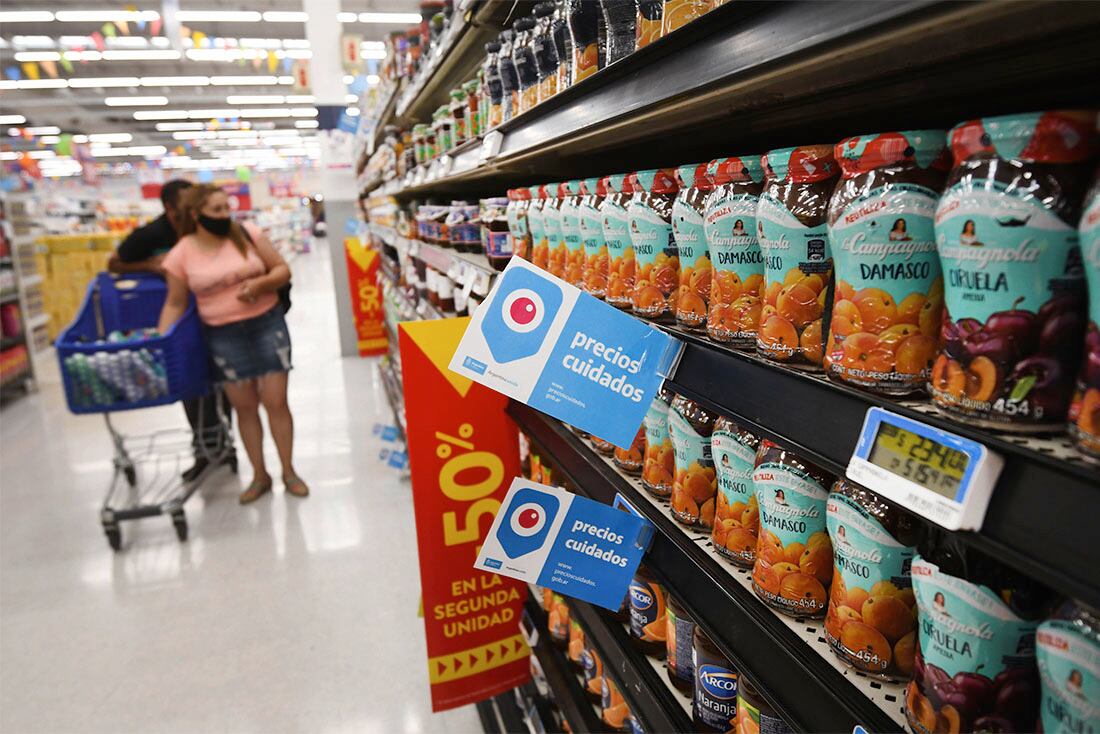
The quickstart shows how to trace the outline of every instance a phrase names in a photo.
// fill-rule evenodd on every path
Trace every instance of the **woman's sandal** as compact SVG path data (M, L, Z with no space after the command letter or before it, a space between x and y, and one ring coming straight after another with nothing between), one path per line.
M255 501L272 490L273 485L273 481L270 477L265 481L253 479L249 486L239 495L239 504L246 505Z
M284 480L285 485L285 489L287 493L297 497L307 497L309 494L309 488L300 477L295 476Z

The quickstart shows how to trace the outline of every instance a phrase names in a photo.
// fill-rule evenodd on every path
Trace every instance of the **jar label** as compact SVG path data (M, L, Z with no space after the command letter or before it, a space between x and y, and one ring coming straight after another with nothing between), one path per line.
M757 237L756 216L758 197L750 194L731 194L721 186L707 200L704 218L705 235L714 272L711 290L708 329L714 338L755 344L757 330L764 293L764 261Z
M679 679L691 682L694 678L692 654L693 639L695 624L690 618L676 616L670 607L667 613L667 662L669 670Z
M581 656L581 661L586 688L590 691L597 694L601 693L603 671L602 666L602 662L596 652L587 646L583 650Z
M1010 721L1008 731L1032 731L1035 723L1035 711L1028 706L1012 706L1012 701L997 702L1012 695L1007 690L1019 681L1021 698L1031 695L1035 670L1035 636L1038 623L1022 620L990 589L944 573L935 565L917 556L912 565L912 580L919 610L919 640L921 660L907 696L907 717L913 730L922 734L931 731L927 725L945 714L945 708L959 709L945 698L958 694L968 705L970 718L962 723L962 730L971 731L974 721L985 715L1001 716ZM1012 720L1013 709L1019 720Z
M685 189L680 192L673 204L672 211L672 225L674 238L679 257L682 263L693 264L698 258L707 256L703 214L700 210L690 204L687 200L688 195L692 193L692 189Z
M601 249L606 247L601 213L591 202L585 202L579 207L580 217L580 233L583 247L587 256L591 257L597 254Z
M927 383L939 339L943 289L940 266L935 244L933 219L937 195L933 190L911 184L895 184L870 191L845 207L829 230L837 281L826 360L830 373L863 386L903 392Z
M607 291L607 301L623 306L631 302L634 282L635 254L630 237L627 209L614 197L608 196L601 208L602 226L609 259Z
M514 236L518 238L524 237L528 234L527 217L525 212L521 210L520 203L514 201L509 203L506 209L506 213L509 229Z
M669 413L669 429L675 456L675 468L672 496L672 509L675 516L682 521L690 524L701 523L709 528L713 523L715 498L717 481L711 453L711 438L698 433L687 419L674 407Z
M488 257L507 257L511 255L513 250L511 235L507 232L493 232L486 229L483 233L482 242L485 252Z
M548 244L548 258L546 270L557 277L564 277L566 253L562 223L562 214L557 201L552 204L548 203L543 212L544 227Z
M635 310L654 317L666 312L675 310L674 297L678 283L679 262L671 222L642 200L632 200L628 207L630 236L636 260L634 276L633 305Z
M1037 632L1036 653L1042 688L1040 715L1043 732L1100 732L1100 642L1085 635L1073 622L1062 620L1049 620L1040 625Z
M451 242L462 244L478 243L480 240L480 226L467 222L456 224L451 224L449 228Z
M759 504L761 529L770 532L784 549L796 543L806 546L811 535L826 531L825 502L828 492L817 479L797 467L776 462L764 462L755 468L753 474L753 484Z
M677 320L689 326L698 326L706 322L712 279L712 270L704 232L703 213L688 201L688 195L702 196L696 189L684 189L678 195L672 207L672 226L680 263L679 286L676 307Z
M646 441L642 476L643 486L652 492L667 494L671 491L675 469L675 457L668 425L670 406L658 397L652 401L643 422Z
M562 238L564 245L564 255L563 278L572 285L579 287L583 285L583 270L585 259L584 249L582 244L580 210L574 196L562 202L561 216Z
M718 491L712 540L719 554L750 564L754 559L758 532L759 512L753 479L755 450L738 435L726 430L716 430L711 437L713 462L717 473Z
M665 592L659 584L635 577L629 586L630 608L630 626L632 635L641 641L664 642L667 627Z
M911 586L910 569L916 548L901 544L864 508L847 496L833 492L827 501L827 525L833 548L834 572L825 624L827 639L837 652L857 668L876 673L897 669L906 676L911 673L915 638L916 620L915 599Z
M601 213L594 204L594 197L585 197L580 207L580 229L584 254L583 285L586 292L601 298L606 294L609 266L609 252L605 242Z
M764 261L765 283L764 300L757 337L757 350L765 356L780 361L801 361L816 365L821 364L824 351L824 338L822 316L830 287L832 263L827 226L806 227L776 198L765 192L760 198L757 213L757 234Z
M1078 377L1077 388L1069 414L1071 430L1081 448L1100 457L1100 190L1096 191L1087 203L1079 228L1082 253L1089 294L1089 320L1085 340L1085 355Z
M725 666L699 660L698 649L693 649L695 668L695 681L693 701L693 710L695 718L707 726L719 731L728 731L736 716L738 677L737 672Z
M759 709L749 704L743 696L739 696L737 703L737 722L736 731L740 734L789 734L790 729L782 719L762 713Z

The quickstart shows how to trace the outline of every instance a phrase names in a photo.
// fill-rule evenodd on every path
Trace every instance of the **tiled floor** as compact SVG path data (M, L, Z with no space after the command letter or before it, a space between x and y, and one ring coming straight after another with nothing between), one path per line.
M111 473L109 439L101 417L68 414L52 364L38 394L6 404L0 414L0 729L4 732L480 732L472 706L442 715L430 714L410 488L377 458L382 445L371 433L375 423L392 421L372 361L339 357L326 246L295 260L294 306L289 317L295 347L290 399L297 423L297 464L314 495L303 501L277 493L243 509L236 502L241 480L222 468L187 505L190 541L179 544L167 517L123 524L124 551L111 552L99 525L98 510ZM185 425L181 408L170 406L118 415L119 427L128 434Z

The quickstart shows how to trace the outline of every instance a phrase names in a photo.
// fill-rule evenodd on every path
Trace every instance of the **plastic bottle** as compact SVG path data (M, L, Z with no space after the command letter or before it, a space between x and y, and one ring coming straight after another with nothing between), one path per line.
M520 17L513 25L513 30L515 35L513 45L513 59L516 68L519 85L519 96L518 111L522 113L534 108L538 102L538 69L535 57L533 40L536 22L533 17Z
M502 85L502 122L507 122L518 114L520 89L517 69L514 62L514 33L510 30L506 30L499 33L500 50L498 60L498 67Z
M590 76L599 70L599 42L598 32L600 9L597 3L590 0L568 0L568 20L573 52L573 80L574 84Z
M558 70L560 61L558 57L553 35L553 18L555 10L554 2L541 2L534 7L534 13L536 20L536 26L532 45L534 51L539 80L538 103L544 102L558 93Z

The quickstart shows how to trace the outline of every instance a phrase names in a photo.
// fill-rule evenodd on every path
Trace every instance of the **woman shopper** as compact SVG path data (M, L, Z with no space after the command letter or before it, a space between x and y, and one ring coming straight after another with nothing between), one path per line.
M290 268L259 229L233 221L227 195L215 185L196 185L185 192L180 220L180 239L163 260L169 291L157 326L163 334L187 309L188 293L194 293L216 379L221 383L237 415L239 431L253 470L252 481L239 497L241 505L251 503L271 490L273 481L265 466L259 406L263 405L282 466L282 477L287 493L304 498L310 492L292 465L293 419L287 403L287 384L291 361L291 344L277 290L290 281Z

